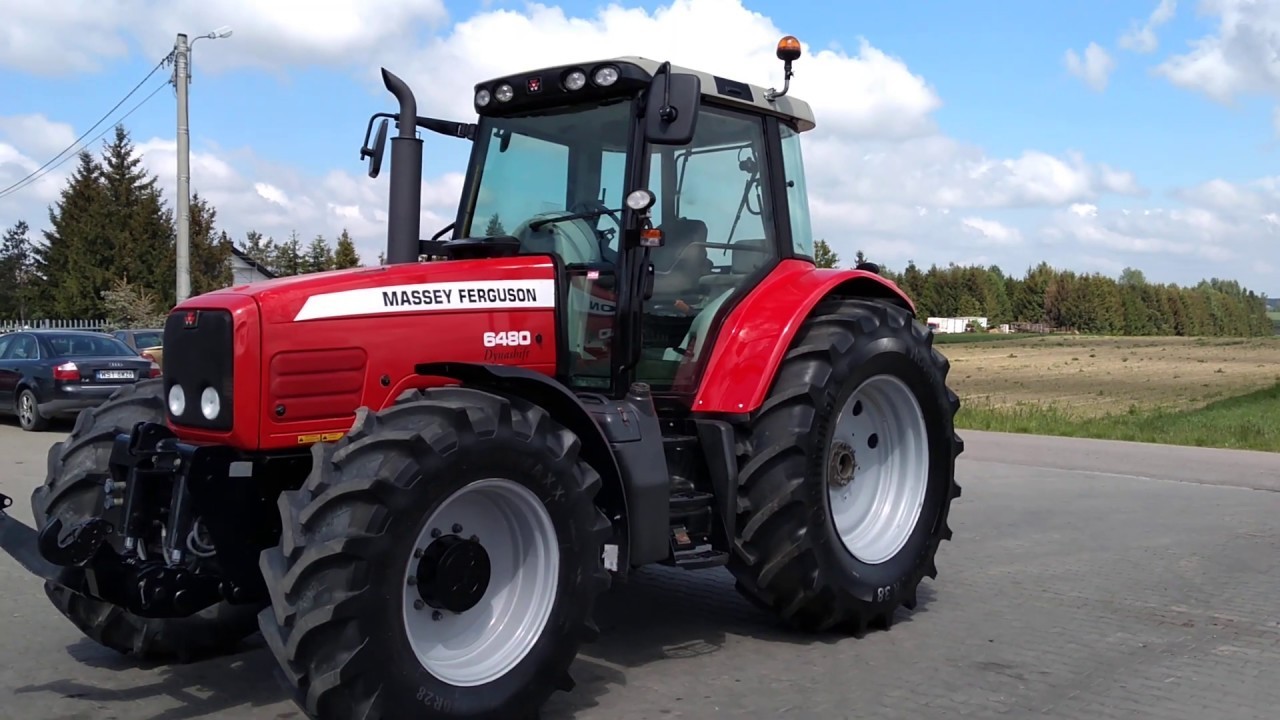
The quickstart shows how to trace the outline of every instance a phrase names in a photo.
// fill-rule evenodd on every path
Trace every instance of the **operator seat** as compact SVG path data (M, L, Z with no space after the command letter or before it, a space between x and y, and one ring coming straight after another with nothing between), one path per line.
M706 223L698 219L678 217L663 223L659 227L663 234L664 242L662 247L650 249L650 259L654 266L653 298L668 298L673 301L696 290L701 277L709 272L712 265L705 245L696 243L705 243L709 235Z

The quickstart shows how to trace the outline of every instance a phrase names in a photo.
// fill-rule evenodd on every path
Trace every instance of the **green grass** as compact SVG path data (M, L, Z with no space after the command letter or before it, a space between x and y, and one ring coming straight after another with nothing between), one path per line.
M1190 411L1144 410L1133 408L1127 413L1084 419L1058 407L1031 403L1002 408L963 403L956 422L958 428L1101 439L1109 439L1181 445L1280 452L1280 381L1269 388L1220 400Z

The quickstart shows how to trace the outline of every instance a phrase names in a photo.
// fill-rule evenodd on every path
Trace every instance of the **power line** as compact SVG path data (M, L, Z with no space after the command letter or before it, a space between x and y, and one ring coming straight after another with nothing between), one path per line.
M126 119L148 102L162 89L172 83L167 80L157 86L147 95L114 123L105 128L89 141L85 146L96 142L117 125ZM68 160L77 155L71 154L64 157L38 176L33 177L24 184L7 191L0 191L0 199L16 192L40 179L44 175L55 170Z
M69 145L39 168L10 186L0 190L0 198L4 197L30 184L48 172L59 166L73 155L67 155L67 153L75 148L88 135L99 126L113 113L133 95L158 71L173 59L175 53L171 51L136 85L95 123L80 136ZM97 136L92 142L101 137L105 131ZM141 103L133 108L135 110L143 104ZM150 99L151 95L146 98ZM55 161L58 163L54 166Z

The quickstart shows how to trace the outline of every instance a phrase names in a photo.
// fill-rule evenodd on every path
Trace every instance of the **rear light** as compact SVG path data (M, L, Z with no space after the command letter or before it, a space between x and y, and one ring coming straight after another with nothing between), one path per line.
M56 381L80 381L80 374L78 366L73 362L67 362L55 367L53 371L53 376Z
M156 378L162 376L162 371L159 365L155 361L154 359L147 355L143 356L150 360L151 360L149 375L150 378Z
M141 357L150 361L154 364L155 362L155 357L148 352L143 351L140 355Z

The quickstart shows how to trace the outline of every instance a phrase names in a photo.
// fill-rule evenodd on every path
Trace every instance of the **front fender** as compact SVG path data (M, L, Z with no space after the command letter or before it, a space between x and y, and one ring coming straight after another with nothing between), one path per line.
M825 298L836 296L876 297L902 305L915 314L915 304L895 283L879 275L862 270L817 268L807 262L790 259L783 261L732 310L717 333L715 345L703 371L701 383L694 400L693 411L701 413L745 414L760 408L773 382L775 374L793 338L812 309Z

